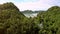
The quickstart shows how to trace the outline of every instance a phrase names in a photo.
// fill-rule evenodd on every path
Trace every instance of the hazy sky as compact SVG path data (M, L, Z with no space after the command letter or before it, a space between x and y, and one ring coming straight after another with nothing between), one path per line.
M46 10L52 6L56 6L54 5L60 6L60 0L0 0L0 4L8 2L13 2L21 11L26 10Z

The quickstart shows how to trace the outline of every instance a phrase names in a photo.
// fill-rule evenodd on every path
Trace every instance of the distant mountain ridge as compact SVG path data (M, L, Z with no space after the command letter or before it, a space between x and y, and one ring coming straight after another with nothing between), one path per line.
M23 10L25 11L20 11L24 14L29 14L34 13L38 13L44 10L39 11L35 11L29 10Z

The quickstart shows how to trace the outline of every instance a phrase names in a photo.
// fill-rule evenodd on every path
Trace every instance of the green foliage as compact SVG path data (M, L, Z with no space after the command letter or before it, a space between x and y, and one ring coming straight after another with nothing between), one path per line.
M36 20L40 21L38 22L43 24L43 28L40 30L40 34L59 34L60 30L60 24L59 26L60 22L60 7L56 6L54 6L48 9L48 10L44 12L40 12L37 16L38 19ZM39 18L40 20L41 21L38 20Z
M11 3L6 3L2 5L0 5L0 34L38 34L39 29L38 28L34 22L32 21L35 21L31 18L28 18L24 16L14 4L10 2Z
M14 4L10 2L11 3L6 3L2 5L0 5L0 34L60 34L60 7L56 6L54 6L50 8L46 11L42 11L36 16L38 17L30 18L32 17L29 18L25 17ZM28 13L32 10L28 11L30 10L26 10ZM36 12L37 12L37 11L36 10ZM38 12L39 12L39 11L38 10Z

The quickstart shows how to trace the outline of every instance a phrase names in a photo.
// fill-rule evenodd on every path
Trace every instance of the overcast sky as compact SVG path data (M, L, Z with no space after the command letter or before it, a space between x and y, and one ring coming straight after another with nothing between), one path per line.
M8 2L13 2L21 11L26 10L34 10L32 11L37 10L46 10L52 6L60 6L60 0L0 0L0 4Z

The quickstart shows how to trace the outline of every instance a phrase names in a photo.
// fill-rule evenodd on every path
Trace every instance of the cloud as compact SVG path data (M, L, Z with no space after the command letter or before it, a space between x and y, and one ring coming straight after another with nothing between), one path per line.
M60 6L60 0L0 0L0 4L8 2L13 2L21 11L26 10L46 10L52 6L56 5Z
M51 5L47 3L46 4L47 0L46 2L41 0L40 0L36 2L29 2L19 3L15 3L16 5L21 11L26 10L46 10L50 7L54 5Z

